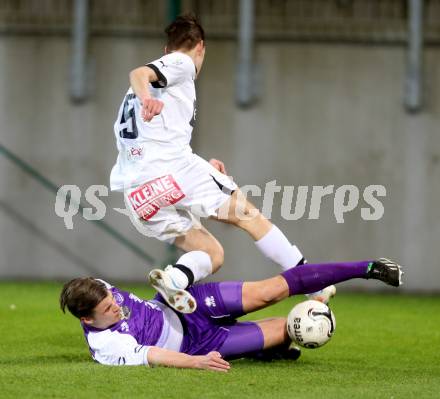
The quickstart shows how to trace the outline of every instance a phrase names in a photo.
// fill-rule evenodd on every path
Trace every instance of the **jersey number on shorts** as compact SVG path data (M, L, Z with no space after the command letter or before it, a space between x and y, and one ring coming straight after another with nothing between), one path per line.
M130 139L136 139L138 136L138 130L136 124L136 119L134 107L134 103L136 98L136 94L127 94L124 103L119 127L120 129L119 134L121 138Z

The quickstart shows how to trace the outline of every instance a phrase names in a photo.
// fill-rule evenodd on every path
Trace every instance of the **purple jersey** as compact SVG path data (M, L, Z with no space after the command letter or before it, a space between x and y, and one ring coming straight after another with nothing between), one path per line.
M177 316L170 308L155 300L143 300L131 293L119 289L103 282L112 294L121 309L121 321L104 330L94 328L82 323L83 330L93 358L100 363L111 365L132 365L147 364L147 354L149 347L156 346L179 351L183 338L183 330L182 325Z

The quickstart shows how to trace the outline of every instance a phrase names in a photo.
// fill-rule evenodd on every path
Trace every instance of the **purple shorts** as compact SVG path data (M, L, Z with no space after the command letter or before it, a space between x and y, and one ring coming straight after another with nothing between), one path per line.
M234 281L228 282L197 284L188 289L197 301L197 310L191 314L179 314L184 328L184 335L181 352L193 355L203 355L213 351L219 351L224 358L231 358L242 357L250 353L263 349L264 339L261 328L255 322L239 322L235 319L244 315L242 304L242 282Z

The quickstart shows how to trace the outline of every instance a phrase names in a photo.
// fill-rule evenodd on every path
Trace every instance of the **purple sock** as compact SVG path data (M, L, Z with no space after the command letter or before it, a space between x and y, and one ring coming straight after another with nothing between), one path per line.
M355 278L365 278L368 266L373 261L367 260L366 261L335 263L313 264L305 264L287 270L280 274L287 280L289 288L289 295L305 294L318 291L330 285L334 284Z

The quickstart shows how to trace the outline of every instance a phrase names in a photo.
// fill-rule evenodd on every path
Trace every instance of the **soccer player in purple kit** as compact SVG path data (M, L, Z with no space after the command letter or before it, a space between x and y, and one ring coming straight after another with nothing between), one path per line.
M207 369L217 371L229 371L230 365L227 360L242 357L253 357L259 353L270 350L288 355L288 348L291 342L286 329L286 318L274 318L253 322L240 322L236 320L240 316L261 309L293 295L315 292L327 286L355 278L376 279L396 287L401 286L402 268L393 261L384 258L377 260L339 263L311 264L291 268L272 278L254 282L227 282L196 284L188 289L198 303L196 311L187 315L174 311L159 294L152 300L143 300L131 293L120 290L101 280L89 277L74 279L64 285L60 297L60 305L63 311L67 308L75 316L80 319L91 354L95 361L107 365L159 365L186 368Z
M205 37L203 28L194 16L184 15L179 17L166 28L167 40L164 56L132 70L129 75L130 86L121 104L114 126L118 157L110 176L111 190L123 191L127 211L135 227L145 235L168 243L172 243L185 252L174 265L170 265L164 270L154 269L150 275L150 282L167 300L171 298L169 304L185 314L196 310L196 301L185 289L194 283L217 271L222 265L224 260L223 248L216 238L198 222L199 217L209 218L233 225L245 231L254 240L256 247L263 255L279 265L284 270L305 262L303 255L296 245L292 244L283 232L262 215L255 206L248 201L234 182L227 176L224 164L220 160L212 159L208 162L194 153L190 145L192 132L196 118L196 100L195 81L203 66L205 54ZM317 293L317 299L326 301L335 292L330 286L328 291Z

